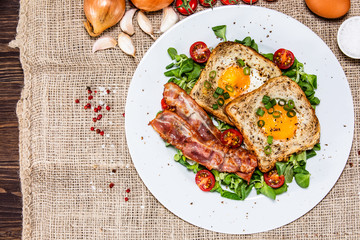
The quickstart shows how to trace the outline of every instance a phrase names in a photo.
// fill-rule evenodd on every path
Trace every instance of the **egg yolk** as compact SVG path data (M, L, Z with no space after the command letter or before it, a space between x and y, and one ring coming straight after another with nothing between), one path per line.
M235 98L240 95L247 89L249 88L250 82L250 76L244 74L243 68L242 68L238 66L232 66L228 68L227 68L220 77L218 81L218 87L222 88L223 89L227 92L229 93L231 99Z
M280 117L276 118L272 115L274 114L270 114L267 112L269 111L264 108L263 109L265 112L263 116L259 116L259 121L263 120L265 124L262 128L266 135L269 136L273 136L273 139L281 140L284 139L288 139L292 138L295 134L297 127L298 120L296 115L293 117L289 117L287 116L287 112L282 106L276 105L272 108L274 108L274 113L275 111L277 115L279 111L280 113Z

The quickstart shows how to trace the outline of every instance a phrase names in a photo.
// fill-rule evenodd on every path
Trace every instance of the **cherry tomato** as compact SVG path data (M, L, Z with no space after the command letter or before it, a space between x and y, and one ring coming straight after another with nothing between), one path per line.
M273 62L281 69L286 69L290 68L293 64L295 59L294 55L291 51L281 48L282 49L278 49L274 54Z
M175 107L173 106L169 106L166 102L164 98L161 100L161 104L162 110L164 110L175 111Z
M209 191L214 187L215 183L215 179L212 173L209 171L205 169L198 171L195 177L195 181L199 188L203 191Z
M190 53L191 57L195 62L199 63L203 63L207 61L210 55L210 51L207 46L204 42L198 41L200 42L196 42L190 46Z
M225 5L234 5L238 4L240 0L221 0L221 3Z
M253 4L257 2L259 0L244 0L242 1L248 4Z
M196 0L176 0L175 5L179 13L183 14L184 15L189 15L194 13L198 5L198 1Z
M233 148L239 148L243 140L243 137L240 132L234 129L229 129L222 132L220 140L224 145Z
M165 101L164 97L161 101L161 106L163 111L164 110L169 109L169 107Z
M212 7L216 4L217 0L199 0L200 4L205 7Z
M271 170L271 171L264 174L264 179L267 185L268 185L273 188L277 188L281 187L284 183L285 182L285 178L284 175L278 175L277 170Z

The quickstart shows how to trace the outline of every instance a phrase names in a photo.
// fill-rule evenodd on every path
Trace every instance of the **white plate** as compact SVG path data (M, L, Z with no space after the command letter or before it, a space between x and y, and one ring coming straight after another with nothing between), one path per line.
M175 215L190 223L203 228L219 232L237 234L247 234L270 230L292 222L306 213L319 203L333 187L340 175L346 163L352 145L354 122L353 104L350 89L345 75L335 56L322 40L308 28L291 17L275 11L261 7L238 5L210 9L186 18L160 37L147 52L135 72L129 90L126 106L126 116L125 123L127 142L134 164L141 178L156 199ZM317 112L321 126L321 143L322 149L317 156L309 160L307 167L311 174L310 186L306 189L302 189L293 182L286 193L279 195L275 201L261 195L256 195L255 189L245 201L236 201L223 198L217 193L208 193L200 191L194 181L194 174L173 160L175 150L166 147L162 139L148 124L160 109L163 87L169 78L164 76L165 66L171 62L167 52L168 47L175 47L179 53L188 53L190 45L196 41L204 41L210 47L215 47L219 42L210 27L226 24L228 40L241 39L249 35L258 43L260 52L269 53L281 48L291 49L300 62L306 62L305 71L318 75L318 88L316 95L322 100ZM276 216L276 221L267 221L268 216Z

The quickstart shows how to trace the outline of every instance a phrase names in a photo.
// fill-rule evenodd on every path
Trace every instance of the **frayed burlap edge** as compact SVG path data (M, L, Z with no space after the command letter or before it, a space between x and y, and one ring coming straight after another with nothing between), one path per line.
M21 97L17 104L16 112L18 117L19 125L19 161L21 162L20 167L20 178L21 182L23 218L22 225L22 239L31 239L31 222L32 202L31 179L31 159L32 155L31 148L31 117L30 108L32 103L31 84L31 69L25 56L27 49L23 47L27 39L28 32L26 30L28 2L27 0L21 0L20 2L19 19L16 39L9 43L9 47L16 47L20 48L20 59L24 73L24 86L21 93Z

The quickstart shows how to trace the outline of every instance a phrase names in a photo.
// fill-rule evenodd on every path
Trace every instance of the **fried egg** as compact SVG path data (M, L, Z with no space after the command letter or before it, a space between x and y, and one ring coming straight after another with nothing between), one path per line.
M298 116L289 117L284 107L277 104L270 111L263 108L264 113L265 112L263 116L259 116L259 121L264 121L264 126L261 128L266 136L272 136L276 140L288 140L294 137L297 129L298 121ZM277 113L276 118L273 113Z
M279 76L282 74L281 70L271 61L261 55L251 48L235 42L222 42L213 50L205 67L202 71L199 79L193 88L190 94L199 105L216 117L229 124L234 125L224 112L224 108L229 102L238 97L254 90L258 88L271 78Z
M277 161L283 161L293 154L306 150L312 149L315 144L319 142L320 136L320 125L313 109L304 92L295 81L285 76L281 76L269 80L259 88L251 92L242 95L232 101L226 106L225 111L228 116L243 135L245 144L248 150L252 151L258 159L258 166L261 171L266 172L272 169ZM265 97L269 99L271 107L267 110L263 101ZM270 102L275 100L276 104Z

